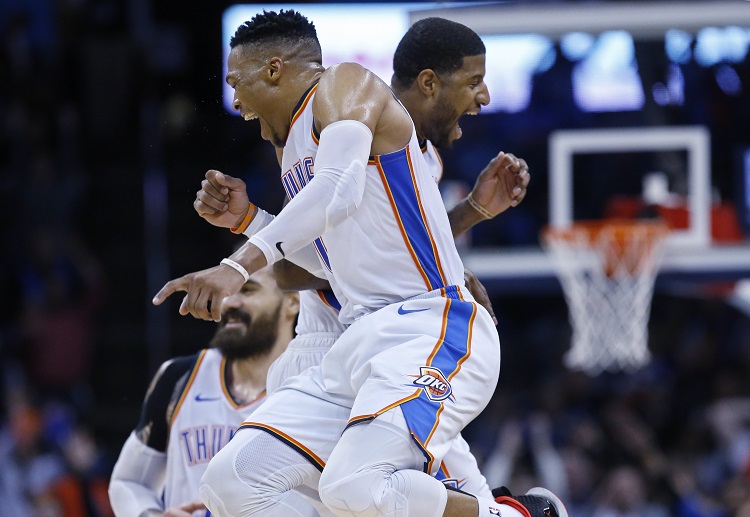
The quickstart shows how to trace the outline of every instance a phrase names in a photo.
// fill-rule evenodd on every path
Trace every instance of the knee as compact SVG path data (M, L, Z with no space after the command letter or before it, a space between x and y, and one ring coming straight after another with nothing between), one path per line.
M343 474L326 466L320 479L319 492L322 501L336 516L359 517L375 517L381 515L378 494L383 490L384 476L382 472L368 469L353 473Z

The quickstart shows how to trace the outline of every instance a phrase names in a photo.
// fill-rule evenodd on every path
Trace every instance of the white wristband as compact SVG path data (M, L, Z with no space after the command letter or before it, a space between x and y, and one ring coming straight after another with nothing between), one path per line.
M248 282L250 279L250 275L247 271L242 265L237 262L233 260L228 258L221 259L221 264L229 266L238 272L243 276L245 282Z

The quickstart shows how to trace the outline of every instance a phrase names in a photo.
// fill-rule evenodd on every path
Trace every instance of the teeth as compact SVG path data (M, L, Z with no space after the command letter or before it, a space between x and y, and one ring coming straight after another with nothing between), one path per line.
M243 116L243 117L245 121L249 121L257 119L259 117L254 113L245 113Z

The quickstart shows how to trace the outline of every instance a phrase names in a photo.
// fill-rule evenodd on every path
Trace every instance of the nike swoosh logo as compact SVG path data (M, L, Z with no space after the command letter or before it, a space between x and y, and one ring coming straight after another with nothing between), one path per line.
M402 304L402 306L400 306L398 310L398 314L402 315L425 311L430 309L428 308L418 309L412 310L404 309Z
M275 244L276 247L280 252L283 258L284 256L285 258L285 253L282 248L281 246L282 242L280 241Z
M202 397L200 393L195 396L195 401L200 402L205 402L216 401L220 400L221 397Z

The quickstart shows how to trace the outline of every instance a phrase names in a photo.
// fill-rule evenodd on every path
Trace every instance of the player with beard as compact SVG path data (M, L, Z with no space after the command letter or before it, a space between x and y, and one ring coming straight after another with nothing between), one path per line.
M207 510L199 499L198 484L208 462L232 437L239 426L265 399L268 367L284 350L294 335L294 326L299 308L299 299L297 293L283 292L277 287L271 267L266 267L253 274L238 293L223 299L222 316L208 348L192 355L171 359L163 364L151 382L143 403L140 421L124 444L110 481L109 491L112 508L118 517L151 516L185 517L192 515L207 515Z

